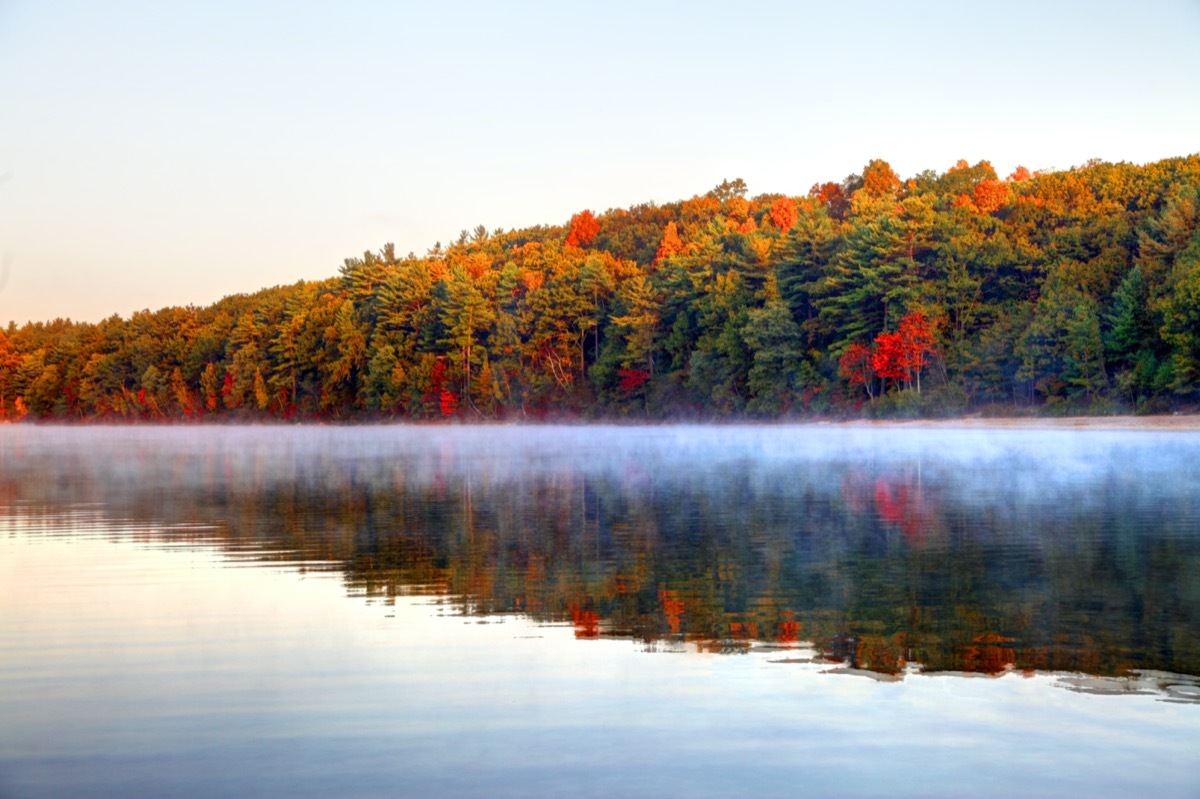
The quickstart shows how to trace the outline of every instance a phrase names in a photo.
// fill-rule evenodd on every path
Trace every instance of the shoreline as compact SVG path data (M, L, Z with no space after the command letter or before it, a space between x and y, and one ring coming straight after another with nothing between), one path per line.
M696 420L692 419L569 419L413 420L375 418L335 420L308 419L287 421L274 418L215 419L210 421L155 419L78 419L0 420L0 427L43 426L72 427L129 427L206 428L230 426L261 427L327 426L332 427L385 426L442 427L494 426L639 427L657 427L674 425L724 427L749 426L794 426L880 428L995 430L1106 430L1199 432L1200 414L1163 414L1140 416L1075 416L1057 417L972 415L956 417L902 419L840 419L818 418Z
M848 426L863 426L953 429L1042 430L1093 430L1200 431L1200 415L1195 414L1176 415L1118 416L1022 417L997 417L971 416L937 419L887 420L858 420L833 423Z

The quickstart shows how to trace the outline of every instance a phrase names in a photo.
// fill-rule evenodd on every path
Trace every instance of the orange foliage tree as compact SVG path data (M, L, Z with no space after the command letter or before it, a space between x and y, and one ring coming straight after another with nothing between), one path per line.
M992 179L985 179L976 185L974 192L974 204L980 213L989 214L1008 204L1011 194L1008 185L1000 181Z
M862 190L868 194L877 197L894 196L898 191L901 184L898 176L887 162L881 159L874 159L864 169Z
M657 250L654 261L658 262L670 257L682 251L683 244L679 236L675 222L671 221L665 226L662 239Z
M570 246L582 247L591 243L599 232L600 226L593 213L589 210L584 210L574 215L571 220L566 242Z
M1010 182L1020 182L1028 180L1032 177L1032 175L1029 169L1023 166L1019 166L1006 178Z
M769 214L772 223L782 231L787 232L796 222L798 218L798 212L794 202L786 197L781 197L772 204Z

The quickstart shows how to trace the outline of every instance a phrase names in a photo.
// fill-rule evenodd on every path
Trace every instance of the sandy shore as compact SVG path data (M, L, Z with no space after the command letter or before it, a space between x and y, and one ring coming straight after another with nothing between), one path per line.
M1047 429L1190 431L1200 431L1200 415L1190 414L1173 415L1078 417L1046 418L1014 417L992 417L972 416L949 419L923 419L907 421L884 420L880 421L858 421L845 423L859 426L866 425L888 427L931 427L947 429L1009 429L1032 430Z

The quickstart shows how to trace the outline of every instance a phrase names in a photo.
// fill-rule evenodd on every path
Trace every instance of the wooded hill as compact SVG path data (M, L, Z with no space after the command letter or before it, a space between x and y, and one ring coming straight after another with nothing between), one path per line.
M841 181L814 185L806 196L762 195L748 199L743 181L728 181L687 201L576 214L565 224L490 233L483 225L422 255L397 256L392 245L345 261L337 277L231 296L207 307L174 307L91 323L39 322L0 331L0 414L5 419L408 418L698 418L941 415L975 411L1065 413L1155 412L1190 407L1200 399L1200 154L1139 166L1094 161L1070 170L1032 174L1022 168L1001 180L986 160L902 179L881 159Z

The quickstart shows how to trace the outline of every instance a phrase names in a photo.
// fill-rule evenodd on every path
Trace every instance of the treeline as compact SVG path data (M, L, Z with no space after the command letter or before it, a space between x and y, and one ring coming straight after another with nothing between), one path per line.
M1155 412L1190 406L1200 398L1200 154L1141 166L1093 162L1069 170L1033 174L1022 168L1001 180L987 161L901 179L880 159L842 181L815 185L806 196L762 195L748 199L743 181L729 181L687 201L577 214L565 225L490 232L481 226L423 255L398 256L392 245L345 262L337 277L228 297L208 307L175 307L92 323L36 322L0 330L0 415L7 419L397 418L742 417L944 414L966 412Z

